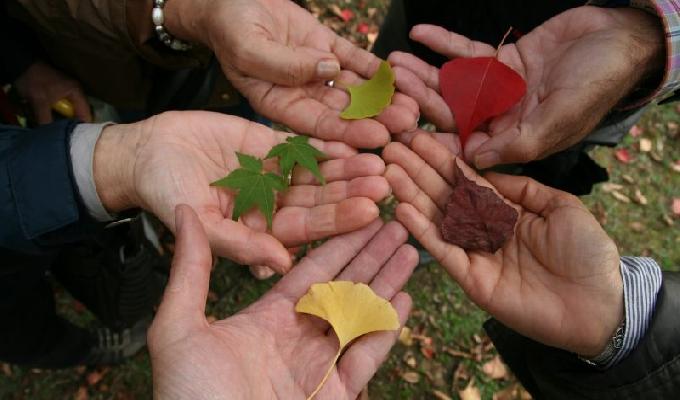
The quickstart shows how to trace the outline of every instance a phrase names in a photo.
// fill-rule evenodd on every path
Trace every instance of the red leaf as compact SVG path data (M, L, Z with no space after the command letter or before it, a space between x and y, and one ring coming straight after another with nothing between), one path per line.
M441 224L441 230L444 240L465 250L490 252L494 253L504 245L514 234L514 228L518 218L517 211L496 194L491 188L477 185L474 181L467 178L459 166L455 163L455 184L446 209L446 214Z
M369 26L367 23L361 22L363 23L358 24L357 29L358 32L365 35L368 34L369 30Z
M455 59L444 64L440 72L440 86L443 97L454 115L460 135L461 142L464 146L470 134L484 122L490 118L505 113L522 99L526 92L526 82L517 72L493 57L481 57L477 58L463 58Z
M348 22L352 19L354 18L354 13L352 10L348 9L342 9L341 12L340 16L341 18L344 22Z
M629 152L625 149L620 149L615 152L615 154L616 158L621 162L626 164L630 162L632 159Z

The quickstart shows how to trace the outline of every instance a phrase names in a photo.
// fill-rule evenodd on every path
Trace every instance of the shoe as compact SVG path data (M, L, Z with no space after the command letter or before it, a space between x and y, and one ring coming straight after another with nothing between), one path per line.
M111 365L118 364L138 353L146 344L147 330L151 324L152 318L150 316L139 321L129 328L124 329L120 331L115 331L109 328L101 328L92 332L94 343L83 363L89 366Z

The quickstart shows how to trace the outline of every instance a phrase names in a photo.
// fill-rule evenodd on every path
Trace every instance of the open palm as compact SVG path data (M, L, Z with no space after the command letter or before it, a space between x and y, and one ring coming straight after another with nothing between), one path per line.
M603 117L643 79L663 69L663 32L657 19L643 11L631 9L606 9L595 7L579 7L560 14L522 37L517 43L504 45L499 49L497 57L524 77L527 83L527 93L521 103L503 115L491 120L489 126L472 135L466 146L465 158L474 161L478 168L487 168L498 164L525 162L543 158L577 143L593 130ZM453 115L439 93L439 70L412 55L394 52L388 60L396 66L397 84L400 90L417 100L423 113L443 131L453 132L455 125ZM411 32L411 38L450 58L496 56L496 49L488 44L472 41L465 37L435 26L418 25Z
M389 140L389 134L413 130L419 116L417 103L403 94L395 94L392 104L375 119L349 121L341 119L339 114L350 102L345 90L325 86L324 78L319 79L318 64L324 61L335 63L337 71L330 73L325 79L335 79L336 83L345 86L359 83L365 78L369 78L377 71L380 61L377 57L355 46L320 23L314 16L289 0L233 0L212 2L206 26L207 38L228 79L250 102L254 109L272 120L283 123L297 132L308 134L321 139L342 141L359 148L373 148L385 145Z
M406 230L396 222L384 225L379 220L361 230L332 239L309 254L265 296L235 316L209 324L204 314L210 271L210 255L205 235L190 208L182 206L192 218L181 218L176 256L166 294L149 334L149 342L154 374L154 391L158 398L306 399L320 382L338 350L338 340L326 322L312 316L295 313L294 306L312 284L335 279L367 283L379 295L391 301L403 325L411 306L409 295L400 291L417 264L417 253L413 247L404 244L407 238ZM376 371L396 339L398 332L377 332L358 339L349 346L317 398L354 400Z
M127 153L133 155L133 161L121 161L129 178L123 181L134 182L132 203L157 215L174 232L174 209L177 204L189 204L196 210L205 227L216 255L229 258L243 264L268 266L279 272L285 272L290 268L291 260L286 248L357 229L368 224L378 217L379 210L375 204L389 193L389 187L381 175L384 169L384 162L376 155L360 155L352 148L342 143L313 140L310 142L331 159L321 164L321 171L328 183L323 187L304 173L296 172L293 186L279 198L271 232L267 232L264 218L259 212L253 211L243 216L239 223L231 220L235 192L224 188L211 187L210 183L225 176L231 171L239 167L235 152L240 152L263 158L273 146L284 141L289 135L242 119L209 112L180 112L162 114L135 125L137 134L136 141L129 135L116 135L116 129L126 129L125 126L111 126L104 131L101 143L108 143L110 138L122 138L131 147ZM116 145L111 151L103 149L100 153L115 156L126 146ZM277 165L272 161L267 161L264 168L275 169Z
M544 186L528 178L488 173L485 181L430 136L420 135L413 139L410 149L400 143L392 143L384 150L384 159L390 163L385 174L401 204L397 208L397 218L447 270L472 300L509 327L540 342L586 355L598 355L623 317L623 289L617 249L594 218L576 197ZM493 187L519 210L520 215L512 238L497 253L467 252L442 240L439 228L449 198L452 192L451 181L454 175L454 163L458 163L468 176L479 184Z

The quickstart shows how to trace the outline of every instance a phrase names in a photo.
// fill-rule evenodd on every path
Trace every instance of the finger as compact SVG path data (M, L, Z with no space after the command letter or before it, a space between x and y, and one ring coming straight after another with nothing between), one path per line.
M338 35L334 35L334 41L332 44L332 51L339 59L343 68L354 72L363 78L368 79L373 76L380 66L381 60L376 56L365 50L360 48Z
M79 87L73 90L67 97L71 102L73 104L75 115L79 120L89 123L93 121L93 117L91 111L91 107L87 101L85 96Z
M37 104L33 104L33 111L36 118L37 123L40 125L51 123L53 120L51 106L47 104L39 103L35 103Z
M205 318L205 307L207 298L212 261L212 257L207 236L200 221L192 208L186 205L176 206L175 215L176 242L174 257L167 286L157 314L157 320L172 320L188 324L197 323Z
M334 54L309 47L295 47L282 44L262 36L255 46L251 43L244 43L240 57L234 61L238 69L260 79L278 84L293 87L300 86L310 81L332 79L340 72L340 63Z
M401 246L380 271L370 284L371 289L379 296L385 298L391 298L397 294L406 284L418 264L419 258L418 251L412 246L407 244Z
M464 154L461 154L461 157L464 156L464 159L472 164L475 159L475 155L484 143L490 139L490 137L487 133L481 132L473 132L467 140L464 151Z
M352 343L340 360L337 367L340 381L344 383L350 398L355 398L371 379L388 355L390 350L396 341L400 330L369 333ZM397 313L401 327L405 323L412 306L412 300L408 294L401 292L394 297L391 302ZM331 390L324 388L320 394L325 390Z
M436 171L438 175L442 177L450 184L454 184L454 164L456 161L456 154L449 151L446 147L429 135L416 135L411 142L411 149L430 166Z
M408 237L408 233L402 225L394 221L387 224L375 235L364 249L357 256L334 280L356 282L360 282L368 284L383 266L392 256L399 247L405 243Z
M365 197L377 202L381 201L390 194L390 187L385 178L378 176L356 178L349 181L341 181L331 182L321 186L306 185L298 186L292 186L279 198L279 207L306 207L311 208L319 205L334 204L353 197Z
M264 265L274 269L277 273L284 274L291 268L291 258L285 247L274 237L266 233L253 230L243 224L225 218L220 214L213 216L206 216L203 222L213 250L218 256L227 258L243 265Z
M309 288L313 283L327 282L333 279L365 246L374 235L379 231L384 222L377 218L374 222L359 230L332 238L319 247L312 250L303 258L297 266L274 287L273 292L280 292L297 301Z
M326 155L330 159L337 159L348 158L357 154L357 150L345 143L332 141L326 141L313 138L309 138L309 144ZM275 137L271 144L273 147L278 144L285 142L287 138L297 136L296 134L287 132L274 131L275 133Z
M411 204L429 219L435 221L440 221L443 217L442 210L435 203L408 175L398 164L390 164L386 169L385 177L393 189L395 197L401 202Z
M362 153L346 159L332 160L324 162L319 165L321 173L328 182L348 180L361 177L374 176L381 176L385 168L385 162L377 155L368 153ZM318 185L319 183L311 172L307 169L297 167L294 172L292 178L293 185Z
M449 185L436 171L414 152L402 144L393 142L386 147L383 152L383 157L386 162L399 165L427 196L431 198L442 210L445 207L451 192ZM442 164L451 158L444 160L438 160L438 164Z
M460 154L460 149L461 147L458 135L451 133L429 132L422 129L417 129L412 132L393 135L393 139L410 147L413 139L420 134L429 136L441 144L451 153L456 156ZM467 141L465 150L467 150L470 146L471 141L473 137L471 136Z
M465 252L460 248L447 243L442 238L438 227L410 204L402 203L396 207L396 217L407 229L425 248L447 271L458 283L463 282L470 268L470 262Z
M273 223L272 234L288 247L296 246L332 236L356 230L369 224L379 216L379 209L373 201L367 198L360 197L345 200L337 204L320 205L312 208L294 207L288 207L282 208L275 214Z
M442 27L431 25L415 25L412 29L409 35L411 39L424 45L432 50L449 58L466 57L464 58L491 56L495 55L495 48L485 43L470 40L464 36L448 31Z
M569 206L583 208L582 202L576 197L564 192L545 186L530 178L518 176L514 176L495 173L488 173L484 177L489 183L495 187L498 192L510 201L533 213L545 217L556 208L564 206Z
M394 69L396 79L395 83L398 90L414 99L419 106L422 114L440 130L447 132L455 132L455 122L452 112L442 97L432 89L426 86L423 81L416 77L414 73L409 70L396 66Z
M390 54L388 58L390 64L401 69L405 69L409 71L429 88L440 94L439 73L439 69L430 65L413 54L396 51Z

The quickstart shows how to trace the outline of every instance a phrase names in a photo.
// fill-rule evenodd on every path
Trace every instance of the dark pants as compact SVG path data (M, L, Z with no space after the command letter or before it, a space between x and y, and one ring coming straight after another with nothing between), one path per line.
M534 0L464 0L393 0L392 4L374 47L374 52L382 58L386 58L392 51L402 51L412 53L430 64L438 67L447 61L446 58L409 39L408 34L413 26L424 23L437 25L475 40L497 46L509 28L513 27L513 33L505 42L511 43L552 17L568 9L584 5L585 0L564 0L556 1ZM606 118L597 129L582 142L571 148L543 159L515 168L514 172L534 178L543 183L578 195L590 193L594 184L609 179L606 171L595 163L585 152L593 144L614 146L641 115L638 109L626 112L613 113Z

